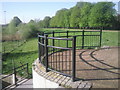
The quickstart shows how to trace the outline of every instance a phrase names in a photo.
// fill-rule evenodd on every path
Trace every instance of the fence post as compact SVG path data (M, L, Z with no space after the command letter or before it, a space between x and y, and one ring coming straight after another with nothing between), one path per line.
M102 29L100 29L100 46L101 48L102 36Z
M13 84L17 85L16 80L16 70L14 66L13 68Z
M84 47L84 31L83 29L82 36L82 50Z
M45 62L46 68L46 72L48 72L48 49L47 44L48 46L48 38L47 40L48 35L45 35Z
M38 34L38 50L39 62L41 61L41 51L40 50L41 48L39 42L40 44L40 39L39 35L41 34Z
M54 40L53 38L53 42L52 40L53 43L52 43L54 47ZM52 33L54 38L54 32L54 31ZM54 48L53 47L53 49L54 49Z
M5 45L4 47L4 55L5 53Z
M76 73L76 36L73 36L72 47L72 81L74 82L75 81Z
M44 55L45 49L44 51L44 46L41 46L41 55ZM43 45L44 43L44 39L43 37L41 42L42 42ZM44 36L44 32L42 32L42 36Z
M68 39L68 34L69 32L67 30L66 34L67 32L67 37ZM67 43L66 47L68 48L68 41L67 39Z
M26 64L27 66L27 74L29 78L29 70L28 63Z

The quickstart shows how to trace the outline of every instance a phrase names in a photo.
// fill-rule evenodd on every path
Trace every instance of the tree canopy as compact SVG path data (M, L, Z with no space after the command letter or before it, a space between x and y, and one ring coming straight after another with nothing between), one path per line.
M55 16L52 17L49 22L50 22L49 27L59 27L64 28L62 27L67 28L72 28L89 27L114 27L115 30L115 23L118 22L116 16L117 18L116 10L114 8L115 4L112 2L100 2L96 3L84 2L77 2L77 4L73 7L69 8L71 9L66 9L64 8L60 10L57 11L55 15Z

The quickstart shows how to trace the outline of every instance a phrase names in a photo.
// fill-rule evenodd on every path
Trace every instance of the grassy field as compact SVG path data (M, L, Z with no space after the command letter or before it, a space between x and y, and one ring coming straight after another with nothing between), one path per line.
M12 52L7 55L4 55L3 58L4 58L3 65L3 72L9 71L13 66L13 65L12 61L16 62L15 63L16 68L17 66L21 65L21 63L23 64L27 62L29 63L29 70L30 74L32 72L31 69L33 61L37 58L38 58L38 47L37 40L39 39L35 38L31 38L33 39L30 39L25 43L21 46L16 49ZM107 31L103 31L102 36L102 46L118 46L118 33L117 31L113 32ZM47 32L51 32L51 30L49 29L44 29L43 31ZM61 31L59 28L58 30L54 30L57 31ZM11 46L9 46L9 48L14 48ZM60 44L62 45L61 42ZM64 31L63 29L62 31ZM52 30L53 32L53 29ZM120 44L119 45L120 47Z

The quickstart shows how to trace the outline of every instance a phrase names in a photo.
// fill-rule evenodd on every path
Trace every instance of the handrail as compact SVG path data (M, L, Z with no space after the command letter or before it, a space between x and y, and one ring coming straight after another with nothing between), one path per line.
M67 48L54 46L47 45L47 47L55 48L60 49L71 50L73 48Z
M52 37L47 37L47 39L52 39L63 40L72 40L72 38L64 38Z
M3 77L0 79L4 79L8 77L13 75L14 73L14 77L13 81L14 79L14 84L12 84L9 86L13 85L17 85L17 82L20 82L16 80L17 76L16 78L17 73L21 71L21 70L25 70L26 69L27 76L26 77L30 76L29 75L28 68L28 63L26 63L20 66L16 67L15 67L12 69L10 70L13 72L5 76L1 76ZM4 89L7 87L3 88ZM6 73L7 73L7 72L6 71ZM5 74L5 73L4 72L4 74Z
M60 72L60 70L64 70L65 69L61 69L59 68L60 66L60 61L56 61L58 57L58 60L61 60L62 60L63 57L67 55L66 54L64 55L63 56L63 52L61 52L61 50L65 50L66 51L70 50L72 52L70 56L71 56L70 59L71 57L70 61L72 58L72 62L71 69L72 67L72 72L70 72L72 75L69 74L67 75L72 77L72 81L74 82L76 77L76 62L75 64L76 60L76 55L77 41L76 37L80 37L78 36L82 37L80 39L81 41L80 48L84 49L82 48L87 47L97 47L101 46L97 44L98 45L94 44L93 46L90 46L85 43L85 39L87 38L84 38L88 36L92 36L94 37L92 38L96 38L94 36L98 37L101 37L101 32L102 30L93 31L87 30L88 31L82 30L84 31L70 31L58 32L54 32L54 31L50 33L43 33L40 35L39 33L38 37L39 53L39 60L43 65L46 69L46 73L47 72L50 70L52 70L59 73L64 74L68 74L66 73ZM55 61L56 65L54 69L53 65L54 66L54 62L52 65L52 60L51 63L49 63L48 57L51 56L53 56L53 57L50 58L54 58L54 57L54 53L56 55L55 58L56 58ZM62 43L60 43L60 40L64 40L66 44L62 45ZM65 34L67 35L63 34L63 37L61 34L57 34L57 37L55 34L57 33L67 33ZM84 32L100 32L98 33L86 33ZM76 33L78 32L82 32L80 34ZM61 59L60 58L59 54L61 54ZM48 65L50 64L52 66L49 67ZM59 52L60 50L61 53L56 53ZM101 42L101 38L97 38L100 39ZM58 67L58 68L57 70L57 65ZM70 34L73 33L72 35ZM69 41L70 43L67 42ZM59 64L59 67L58 65L57 64ZM63 63L62 61L61 63ZM63 38L64 37L66 38ZM69 38L70 37L72 38Z

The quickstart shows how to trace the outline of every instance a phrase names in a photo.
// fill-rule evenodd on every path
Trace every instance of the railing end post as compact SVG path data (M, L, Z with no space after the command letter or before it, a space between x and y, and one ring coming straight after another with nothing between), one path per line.
M47 73L48 71L48 46L47 48L48 42L48 38L47 40L48 35L46 33L45 35L45 55L46 53L45 59L46 71Z
M74 83L76 76L76 36L73 36L72 49L72 80Z

